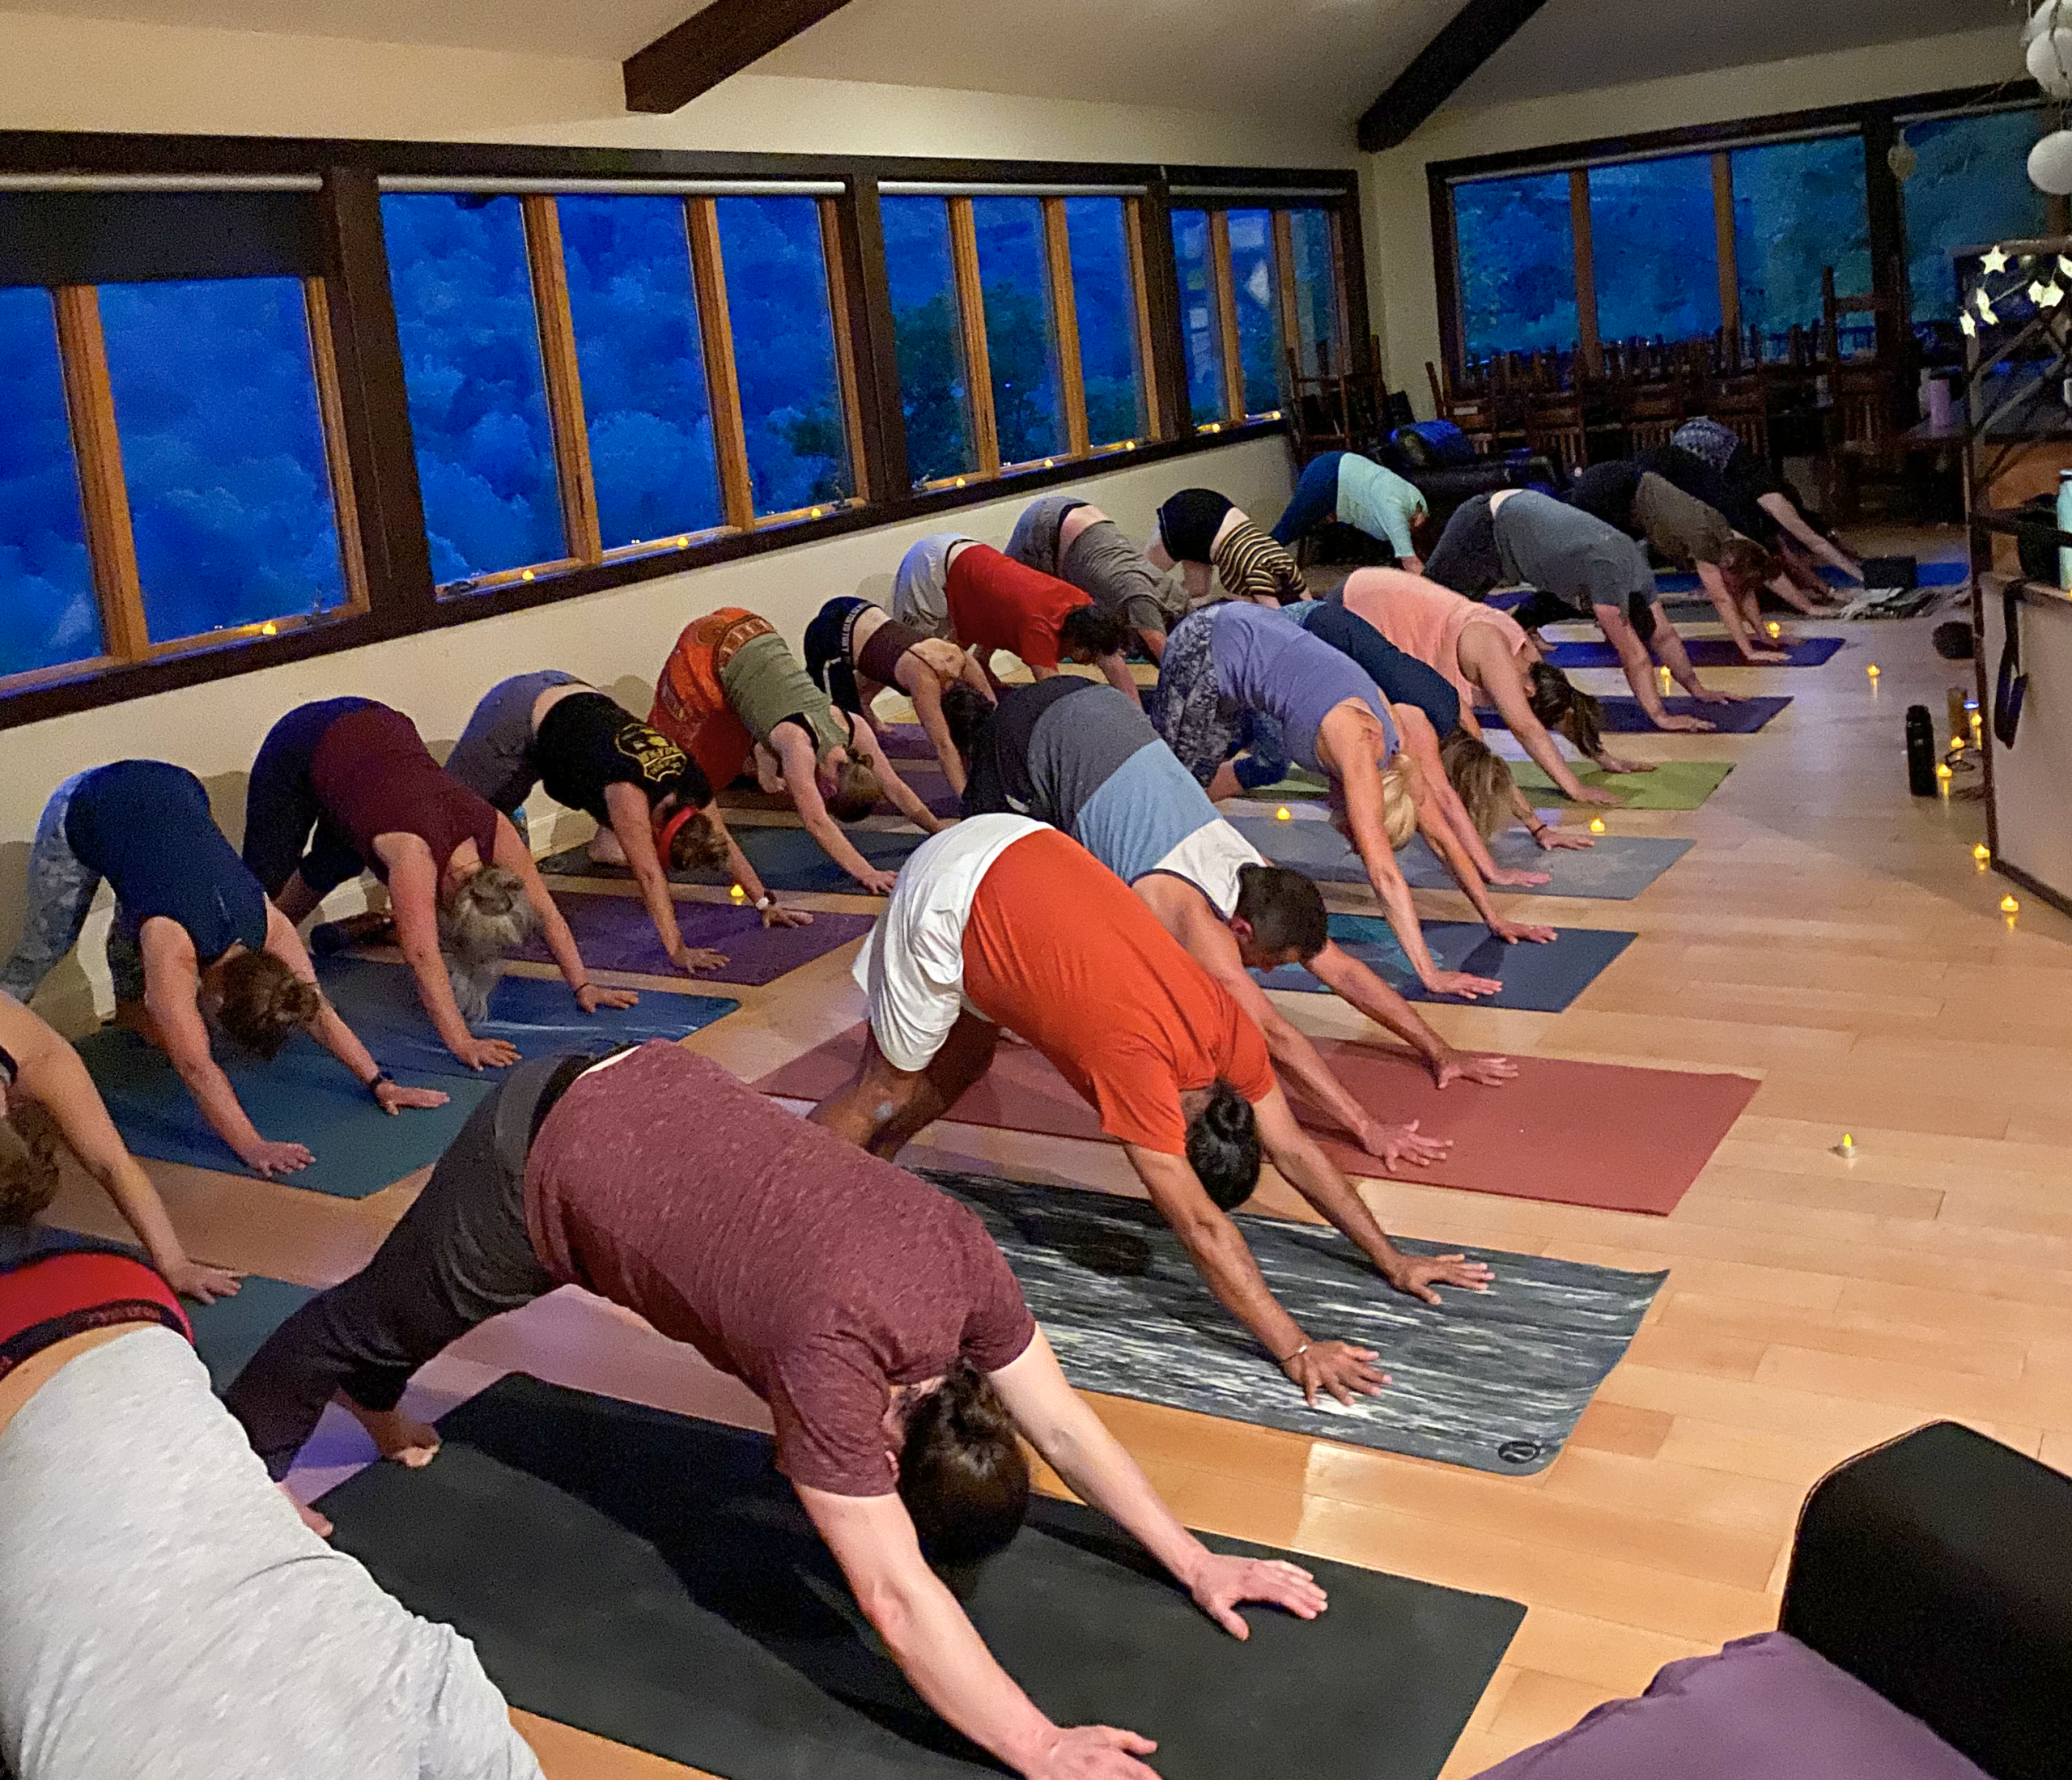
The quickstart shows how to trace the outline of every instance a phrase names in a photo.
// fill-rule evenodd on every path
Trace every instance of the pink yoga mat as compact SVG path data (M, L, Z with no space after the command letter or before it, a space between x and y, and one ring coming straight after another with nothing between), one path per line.
M1397 1120L1420 1119L1424 1132L1454 1141L1444 1162L1400 1170L1399 1178L1509 1196L1664 1216L1675 1209L1756 1090L1758 1081L1735 1074L1653 1070L1519 1056L1518 1079L1497 1089L1458 1083L1440 1093L1420 1064L1397 1054L1340 1041L1318 1040L1318 1050L1361 1102ZM1104 1141L1093 1111L1032 1047L1004 1043L989 1075L966 1094L946 1116L969 1124ZM817 1102L849 1079L860 1053L864 1029L860 1025L799 1057L754 1084L762 1093ZM1304 1111L1304 1123L1348 1174L1377 1175L1382 1165Z
M715 949L727 955L726 966L691 977L679 971L665 954L643 903L636 896L571 893L557 898L587 964L596 968L637 972L675 979L687 987L697 982L761 986L862 936L873 924L871 915L817 912L810 926L764 928L759 915L752 909L678 900L675 906L680 929L689 945ZM553 961L543 939L535 935L517 956L543 962Z

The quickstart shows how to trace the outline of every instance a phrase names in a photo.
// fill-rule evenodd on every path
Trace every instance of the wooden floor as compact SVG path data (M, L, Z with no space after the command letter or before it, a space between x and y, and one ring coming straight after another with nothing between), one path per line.
M1671 1273L1645 1326L1554 1466L1532 1480L1503 1479L1112 1399L1096 1404L1190 1524L1526 1602L1531 1611L1445 1773L1464 1777L1645 1683L1661 1663L1773 1625L1795 1516L1807 1488L1841 1458L1933 1417L1954 1417L2072 1470L2072 924L2027 895L2012 922L1996 909L2007 882L1974 866L1980 806L1909 797L1900 741L1904 707L1969 682L1969 668L1938 661L1919 622L1835 627L1848 646L1824 669L1713 673L1734 690L1790 692L1792 708L1758 736L1636 738L1635 752L1738 763L1709 804L1694 814L1610 814L1611 831L1692 836L1697 847L1637 902L1532 903L1534 919L1637 930L1641 938L1569 1010L1558 1016L1440 1008L1433 1019L1458 1043L1605 1061L1740 1069L1764 1081L1749 1110L1675 1213L1662 1220L1382 1182L1365 1189L1388 1228L1415 1235ZM762 1417L749 1394L622 1315L567 1292L473 1336L422 1380L418 1400L434 1410L511 1367L753 1425ZM414 1181L359 1204L176 1168L155 1167L192 1247L216 1260L320 1284L356 1266L409 1199ZM753 1077L856 1018L846 950L744 998L745 1009L690 1042ZM1116 1149L947 1126L931 1133L928 1158L980 1158L1017 1174L1132 1190ZM527 1719L550 1776L657 1776L684 1769ZM316 1489L366 1456L348 1432L330 1425L299 1481ZM1325 997L1283 998L1313 1031L1357 1030ZM63 1203L70 1220L107 1228L106 1214L75 1189ZM1462 913L1458 897L1420 896L1429 915ZM1262 1195L1266 1209L1296 1209L1277 1182ZM1847 1130L1856 1158L1832 1153Z

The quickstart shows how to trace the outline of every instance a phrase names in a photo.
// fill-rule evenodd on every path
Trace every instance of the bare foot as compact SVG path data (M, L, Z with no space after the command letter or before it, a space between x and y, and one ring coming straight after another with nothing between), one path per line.
M415 1469L428 1464L439 1451L441 1442L435 1429L398 1411L380 1412L368 1409L342 1396L338 1400L370 1434L382 1456Z
M304 1525L320 1537L328 1540L333 1532L333 1525L329 1519L312 1507L303 1504L290 1493L287 1484L283 1482L277 1486L289 1502Z

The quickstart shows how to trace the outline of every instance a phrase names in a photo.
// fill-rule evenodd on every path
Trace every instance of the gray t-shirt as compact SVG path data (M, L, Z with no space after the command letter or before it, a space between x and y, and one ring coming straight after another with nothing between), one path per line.
M304 1528L221 1403L192 1346L169 1328L130 1332L74 1357L45 1383L0 1434L0 1765L33 1780L96 1780L150 1774L155 1780L264 1780L350 1774L355 1780L540 1780L540 1769L469 1642L448 1627L419 1619L382 1590L360 1563Z
M1653 573L1641 549L1634 541L1592 515L1533 490L1513 492L1494 508L1493 529L1505 584L1525 584L1552 596L1586 618L1599 604L1618 608L1633 615L1650 605L1657 596Z

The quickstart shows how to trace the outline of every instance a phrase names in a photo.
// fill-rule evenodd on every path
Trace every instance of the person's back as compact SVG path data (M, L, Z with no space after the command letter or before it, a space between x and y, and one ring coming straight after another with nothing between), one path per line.
M379 835L393 831L414 834L426 842L435 866L443 871L462 841L475 839L481 863L490 864L495 854L497 814L486 801L448 775L431 757L412 720L391 707L369 702L339 716L327 727L311 761L311 780L326 813L343 829L368 869L385 882L388 871L372 844Z
M1363 703L1382 721L1394 743L1394 729L1374 683L1351 660L1279 613L1233 602L1210 608L1219 690L1225 699L1277 721L1289 754L1311 772L1323 771L1317 755L1317 733L1325 716L1348 699Z
M1630 612L1637 604L1643 608L1654 598L1654 580L1644 554L1632 538L1592 516L1535 490L1511 491L1494 509L1494 533L1506 580L1552 596L1581 616L1588 616L1594 605L1611 605Z
M1339 596L1346 609L1378 630L1396 647L1443 675L1467 706L1475 705L1479 690L1460 662L1460 640L1470 625L1486 625L1496 629L1509 653L1516 656L1530 648L1526 634L1508 612L1471 600L1429 579L1388 569L1365 569L1355 571L1344 584Z
M1456 690L1438 671L1394 645L1383 633L1344 605L1312 601L1284 608L1282 614L1354 662L1391 704L1409 704L1423 712L1441 740L1459 727L1461 698Z

